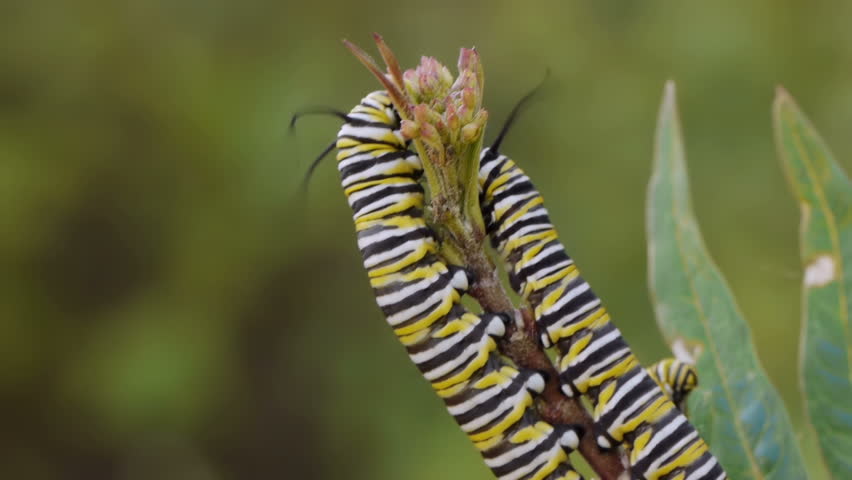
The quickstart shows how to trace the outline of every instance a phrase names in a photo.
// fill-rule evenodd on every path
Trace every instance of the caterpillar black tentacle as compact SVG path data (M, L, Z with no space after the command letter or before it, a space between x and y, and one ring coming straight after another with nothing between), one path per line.
M641 366L597 297L583 278L560 242L539 194L526 174L511 160L492 147L483 150L480 160L481 209L492 243L506 263L511 287L532 306L544 346L556 345L558 352L558 369L564 393L570 396L581 394L587 395L593 406L596 440L601 448L608 449L622 444L628 449L631 469L635 478L660 479L725 479L726 474L697 432ZM505 127L498 140L505 138Z
M351 110L337 137L338 163L342 186L353 211L358 243L378 305L411 358L445 403L449 411L480 452L489 468L500 479L576 480L581 478L569 463L568 455L576 446L582 431L574 426L551 426L540 419L533 405L533 395L542 392L545 379L536 371L520 371L508 364L497 352L495 339L505 334L508 315L494 314L475 315L467 311L459 302L471 282L465 269L446 265L439 254L436 237L423 218L424 192L418 181L422 173L421 159L409 149L399 130L400 121L386 92L372 92Z
M304 116L311 115L327 115L339 118L346 122L350 120L346 113L330 107L316 107L318 108L308 109L295 113L291 118L289 128L291 132L294 130L298 120ZM306 191L310 180L315 170L326 156L336 147L336 139L326 146L315 158L311 163L303 178L301 185L301 190Z
M350 121L350 119L346 113L334 108L322 106L322 107L307 108L296 113L292 116L289 126L290 130L294 130L297 122L301 117L309 115L327 115L334 116L346 122Z
M325 147L321 152L311 163L304 177L303 178L301 186L302 190L306 190L310 180L315 170L322 161L331 151L335 149L336 145L336 140Z

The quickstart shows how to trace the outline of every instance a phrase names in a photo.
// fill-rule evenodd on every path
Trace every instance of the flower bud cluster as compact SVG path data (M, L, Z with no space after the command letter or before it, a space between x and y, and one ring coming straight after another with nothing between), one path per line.
M448 68L431 57L422 57L418 67L404 72L403 77L405 90L414 105L412 118L403 122L402 133L408 139L419 139L429 146L438 150L452 149L456 152L461 152L467 147L478 142L482 136L488 115L486 110L482 109L483 81L483 71L478 54L474 49L462 49L458 63L459 75L454 79Z

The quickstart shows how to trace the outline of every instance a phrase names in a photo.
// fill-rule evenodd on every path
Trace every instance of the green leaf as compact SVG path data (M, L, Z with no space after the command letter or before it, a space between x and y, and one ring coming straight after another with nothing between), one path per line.
M791 188L801 207L800 248L804 274L803 287L803 320L801 344L801 382L808 419L816 432L823 459L833 479L852 479L852 363L852 334L849 323L850 305L852 298L852 229L852 184L814 128L785 90L779 88L774 105L774 128L779 155Z
M674 83L669 82L666 87L657 126L654 168L648 191L647 218L650 289L658 324L675 353L688 351L695 360L701 386L691 395L689 408L691 419L732 479L806 479L803 462L785 406L759 363L748 326L725 280L706 249L691 206L683 143L676 107Z

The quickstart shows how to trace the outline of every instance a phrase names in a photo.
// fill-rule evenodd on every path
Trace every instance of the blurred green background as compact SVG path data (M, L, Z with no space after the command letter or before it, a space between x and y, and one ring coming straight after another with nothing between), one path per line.
M787 402L798 431L804 432L796 375L799 324L798 213L775 158L769 109L776 84L784 83L816 123L845 166L852 151L852 33L852 2L733 1L705 2L550 1L520 6L519 2L308 2L184 0L55 2L0 1L0 249L0 477L24 479L209 479L324 478L381 479L491 478L488 471L407 358L379 314L361 266L348 211L332 160L321 166L306 194L298 186L311 160L335 135L339 122L329 118L304 119L292 135L286 128L292 112L319 104L347 109L378 84L338 42L344 36L373 51L369 32L380 31L408 68L426 53L454 66L459 46L477 46L484 61L492 135L515 101L552 69L546 90L516 125L503 147L528 171L544 194L561 236L643 362L669 355L655 327L646 289L644 205L657 107L665 79L677 80L695 204L709 248L728 277L752 328L763 363ZM802 434L806 453L814 461L809 434Z

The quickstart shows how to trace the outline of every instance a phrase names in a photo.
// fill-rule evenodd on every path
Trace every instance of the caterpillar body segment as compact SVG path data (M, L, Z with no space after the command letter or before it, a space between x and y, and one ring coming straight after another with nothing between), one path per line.
M489 147L481 153L479 176L481 209L493 245L505 262L512 288L528 302L533 309L543 345L557 347L558 365L563 392L570 396L581 394L588 396L593 406L594 433L599 446L610 449L623 444L628 450L632 476L642 479L726 479L725 473L694 428L637 360L599 299L581 276L573 260L565 251L550 220L542 198L527 175L510 159ZM506 130L505 126L496 143L501 141Z
M465 270L446 264L438 253L438 240L423 218L424 191L418 180L422 174L422 164L400 133L400 120L386 92L372 92L347 114L337 137L337 160L343 188L353 213L358 245L377 303L411 359L445 403L449 411L482 455L486 464L498 478L509 480L574 480L582 478L569 463L568 454L576 448L582 431L579 427L549 425L540 419L533 405L533 397L544 389L543 375L533 371L518 371L498 354L495 339L505 334L507 317L496 314L474 315L459 303L471 280Z

